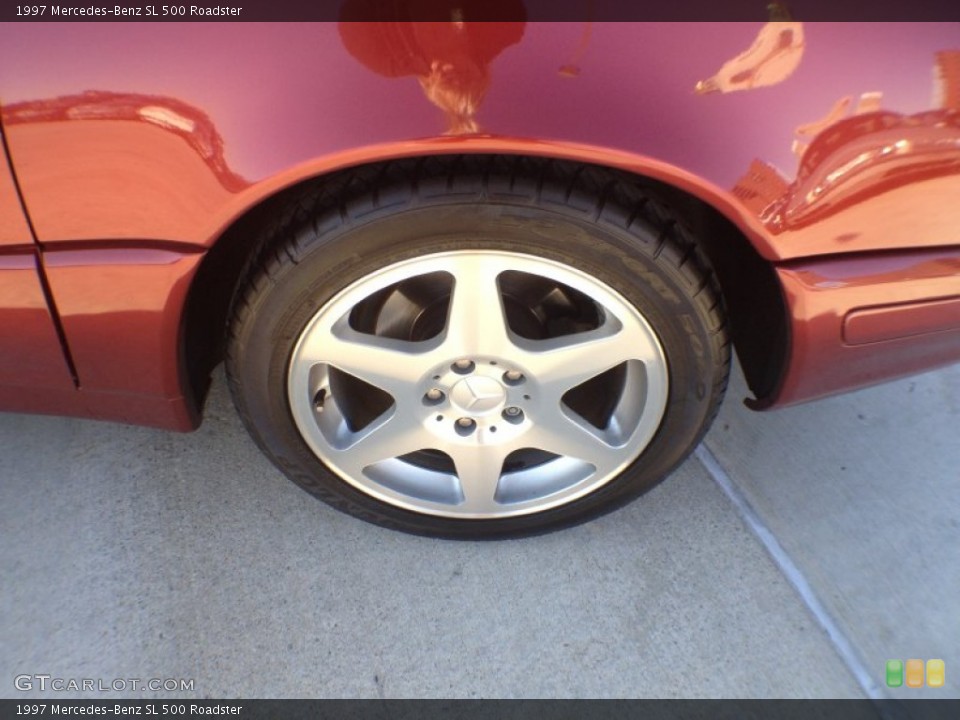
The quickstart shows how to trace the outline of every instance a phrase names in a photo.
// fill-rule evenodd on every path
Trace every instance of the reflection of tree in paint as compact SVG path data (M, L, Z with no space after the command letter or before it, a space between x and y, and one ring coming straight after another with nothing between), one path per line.
M725 64L711 77L696 84L695 91L699 94L718 92L723 93L753 89L777 84L787 79L797 68L803 56L804 46L803 24L798 22L769 22L761 29L751 47Z
M580 72L580 64L590 44L593 30L593 21L585 21L582 28L580 38L576 47L572 55L567 62L560 66L558 73L561 77L574 78L579 76Z
M339 29L342 41L352 56L373 72L391 78L416 76L428 99L444 111L447 123L446 134L464 134L480 132L476 115L490 85L490 64L506 48L521 41L525 26L525 10L521 0L423 0L399 4L390 0L347 0L341 7ZM520 19L515 22L470 22L475 18L506 18ZM426 22L412 22L413 17L445 20Z
M737 182L732 193L749 209L757 215L762 215L765 209L784 195L790 184L784 179L776 169L767 164L755 159L751 163L747 171Z
M88 91L81 94L12 104L3 107L3 121L9 127L23 123L95 121L123 121L143 123L157 127L180 136L214 173L224 188L231 191L238 191L248 186L249 182L229 169L225 160L223 140L208 116L196 107L172 98L131 93L118 93L103 91Z

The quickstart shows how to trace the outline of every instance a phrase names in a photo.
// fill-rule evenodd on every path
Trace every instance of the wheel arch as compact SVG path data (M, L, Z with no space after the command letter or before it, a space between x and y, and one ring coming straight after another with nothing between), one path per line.
M772 393L785 367L789 337L789 324L784 296L772 264L778 256L763 226L727 193L691 173L654 159L586 146L483 138L443 138L348 153L299 167L251 188L240 209L210 238L209 249L193 279L182 314L181 359L189 386L185 389L200 408L207 389L211 372L223 358L231 304L246 275L246 270L275 219L306 193L327 190L350 172L366 166L378 166L408 158L453 157L464 154L544 157L563 162L597 166L623 175L624 181L641 183L681 214L700 241L714 268L726 304L734 345L751 391L759 400Z

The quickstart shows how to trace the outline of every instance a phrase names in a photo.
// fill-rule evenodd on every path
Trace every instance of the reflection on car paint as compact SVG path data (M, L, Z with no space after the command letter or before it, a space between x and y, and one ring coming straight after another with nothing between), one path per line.
M757 158L733 187L733 194L755 212L772 234L805 243L808 254L822 252L824 242L838 249L855 241L872 248L897 247L908 237L916 245L944 245L956 241L955 224L941 209L960 193L960 50L935 53L934 75L936 79L934 97L939 107L909 116L883 109L881 91L865 91L854 106L851 96L840 98L821 120L800 125L795 132L810 142L794 141L793 150L801 161L794 181L789 182L777 168ZM875 233L872 238L864 236L864 227ZM890 222L876 222L881 217Z
M207 113L175 98L96 90L78 94L14 103L3 107L3 120L13 148L12 154L38 239L42 242L112 239L185 241L212 209L225 204L251 184L228 166L224 154L225 143ZM99 225L99 232L86 236L77 231L77 227ZM46 212L35 212L34 204L38 198L51 202Z
M561 77L574 78L579 76L581 72L581 64L589 46L592 38L594 21L584 21L580 37L572 54L568 60L560 66L558 73Z
M694 91L699 94L736 92L775 85L783 82L790 77L800 64L804 51L804 37L803 24L799 22L768 22L760 31L750 48L724 64L719 71L709 78L698 82Z
M186 142L210 169L224 189L230 192L237 192L247 187L250 182L229 169L224 156L224 142L209 116L201 110L174 98L138 94L91 90L80 94L4 105L3 122L8 129L21 124L39 125L78 122L110 122L141 123L170 132Z
M490 64L504 49L521 41L526 23L523 3L519 0L501 0L497 5L498 15L522 19L514 22L488 23L462 21L472 14L471 4L490 11L490 2L475 3L468 1L453 9L450 22L411 22L409 9L391 1L347 0L341 7L338 28L341 40L350 54L369 70L389 78L416 77L428 100L445 112L446 135L464 135L481 132L476 116L491 83Z
M21 204L20 199L1 146L0 147L0 251L16 248L23 249L32 249L33 241ZM0 128L0 137L2 137L2 128Z
M778 204L769 211L768 225L775 231L801 228L826 215L832 215L857 203L917 182L954 176L960 171L960 114L950 109L908 116L880 111L856 116L842 121L818 135L804 154L797 180Z

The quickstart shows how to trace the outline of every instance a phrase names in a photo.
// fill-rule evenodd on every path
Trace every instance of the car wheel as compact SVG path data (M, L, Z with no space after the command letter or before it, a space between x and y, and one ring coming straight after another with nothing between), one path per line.
M307 192L268 240L235 305L227 361L228 377L239 412L263 451L295 482L335 507L378 524L415 533L474 538L528 534L580 522L625 503L657 483L681 461L702 437L723 396L729 364L729 349L718 289L703 255L676 217L632 179L607 170L552 161L464 157L361 168Z

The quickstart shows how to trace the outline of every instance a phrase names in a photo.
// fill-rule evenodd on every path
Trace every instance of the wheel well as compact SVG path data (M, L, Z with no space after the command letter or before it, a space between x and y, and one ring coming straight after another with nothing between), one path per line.
M646 178L637 179L650 187L687 222L709 259L719 282L726 307L734 347L749 388L758 401L772 395L786 367L790 337L788 312L781 285L773 265L761 256L741 230L716 209L701 199L663 182Z
M785 366L789 337L786 305L773 266L760 255L740 229L705 201L667 183L617 169L602 168L626 183L639 183L650 193L659 197L681 216L699 240L714 269L722 291L735 348L750 389L759 400L773 391ZM271 196L250 209L231 224L209 250L192 282L184 313L182 356L193 399L201 406L214 368L223 360L232 301L246 274L247 269L268 238L277 218L286 214L292 205L316 192L335 192L342 179L356 167L306 180ZM445 168L447 162L456 164L458 155L433 156ZM552 160L571 165L585 165L567 160ZM394 161L385 161L371 166L384 166Z

